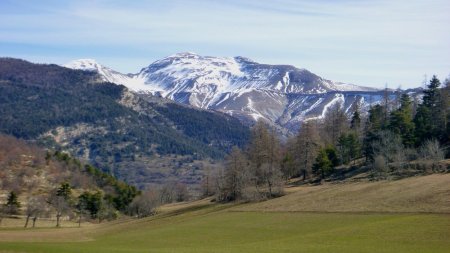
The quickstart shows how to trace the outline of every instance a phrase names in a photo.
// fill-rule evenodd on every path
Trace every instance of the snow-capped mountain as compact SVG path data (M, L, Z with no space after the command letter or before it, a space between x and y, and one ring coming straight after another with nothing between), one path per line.
M98 63L93 59L78 59L80 60L75 60L68 63L63 66L68 68L89 71L93 71L98 73L102 79L102 81L113 82L111 83L122 84L127 86L133 90L145 90L146 86L139 87L145 84L145 80L139 79L137 75L131 74L123 74L112 69L102 65Z
M193 53L179 53L159 60L144 68L137 74L123 74L101 65L92 60L77 60L64 65L69 68L96 71L106 81L122 84L135 91L156 94L179 102L206 109L211 109L221 111L245 120L256 120L262 118L291 130L296 130L302 121L322 117L329 106L337 102L342 103L347 110L356 102L365 104L379 101L380 95L376 89L331 81L318 76L305 69L301 69L288 65L273 65L261 64L243 57L219 57L203 56Z

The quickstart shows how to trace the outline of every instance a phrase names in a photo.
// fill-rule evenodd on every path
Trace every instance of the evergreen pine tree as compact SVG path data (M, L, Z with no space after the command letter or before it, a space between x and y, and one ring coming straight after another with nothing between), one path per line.
M373 158L373 151L371 148L371 146L373 142L378 140L378 132L385 128L385 123L386 123L383 119L384 111L383 106L377 104L369 109L369 115L367 120L365 134L363 142L363 152L366 157L366 158L371 159Z
M335 147L331 145L328 145L325 149L325 151L327 155L328 158L332 164L333 167L340 165L340 160L338 156L337 151Z
M360 115L359 110L360 109L356 108L352 116L351 120L351 124L350 128L355 131L358 131L360 129L361 123L361 119Z
M385 111L384 107L378 104L370 108L369 112L368 121L367 128L368 126L368 131L372 131L375 132L381 130L385 128L387 122L384 119L384 111Z
M355 132L350 132L347 134L343 134L339 139L338 147L339 153L339 155L343 163L346 164L353 160L354 159L360 156L360 143L358 138Z
M406 147L410 147L414 145L415 141L414 136L414 132L413 113L412 102L408 94L402 94L400 100L400 106L396 111L391 112L390 118L389 129L396 134L400 135L403 143Z
M65 182L63 184L62 182L60 186L57 190L57 191L56 195L59 196L63 197L65 200L69 200L71 196L71 188L69 184L70 183Z
M444 83L444 87L442 88L441 95L442 99L441 100L441 106L443 113L444 129L445 133L443 137L442 143L444 147L449 147L450 145L450 123L449 125L450 119L450 79L448 78L447 78ZM446 151L450 153L450 150Z
M419 145L425 141L429 139L435 138L442 141L445 127L445 121L443 117L441 102L441 90L439 89L440 83L439 79L434 75L426 89L424 91L423 102L418 106L417 113L414 119L415 127L416 130L415 133L417 140L416 144Z
M19 209L21 206L20 202L18 200L18 195L13 191L11 191L8 196L7 199L7 201L5 205L5 209L6 213L11 214L18 214L19 210Z
M313 173L317 176L320 176L321 179L324 179L326 175L327 175L332 171L333 167L332 168L332 163L329 159L327 153L325 149L321 149L318 154L312 169Z

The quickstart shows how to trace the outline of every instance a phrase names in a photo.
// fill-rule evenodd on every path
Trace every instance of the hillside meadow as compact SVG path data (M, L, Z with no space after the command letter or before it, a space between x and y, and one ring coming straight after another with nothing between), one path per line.
M108 252L434 252L447 252L450 248L450 219L448 195L450 174L425 176L395 181L387 181L371 183L349 183L340 185L304 186L289 190L289 194L280 198L254 204L219 204L211 202L207 199L189 203L173 204L161 207L158 215L144 219L126 219L95 225L84 223L80 229L63 223L64 228L59 229L49 228L28 229L16 228L0 228L0 252L93 252L97 253ZM406 201L413 212L404 212L401 208L404 204L394 205L394 198L390 198L381 191L379 196L370 191L371 188L390 190L393 196L397 191L405 200L412 199L417 195L416 201ZM299 208L302 204L311 205L302 198L308 195L312 198L317 198L321 205L312 206L313 210ZM346 210L327 209L341 201L348 201L343 196L353 200ZM424 196L429 196L441 193L439 198L433 199L433 206L423 207ZM285 203L295 200L299 203L296 208ZM385 209L375 209L374 200ZM411 185L410 189L402 190L405 184Z
M390 214L282 213L242 212L225 211L199 215L190 214L182 218L175 219L169 218L148 220L128 226L111 227L98 230L92 228L81 230L73 228L62 229L61 233L43 233L41 237L35 237L33 242L1 242L0 246L3 252L171 252L449 252L450 220L448 215L432 215L410 214L396 215ZM31 233L41 233L39 230Z

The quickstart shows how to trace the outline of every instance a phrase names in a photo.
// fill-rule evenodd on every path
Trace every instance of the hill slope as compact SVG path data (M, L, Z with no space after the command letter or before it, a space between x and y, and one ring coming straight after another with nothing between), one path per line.
M236 119L221 113L204 111L177 104L163 99L147 95L139 95L130 91L126 87L102 81L96 73L69 69L54 65L39 65L16 59L0 58L0 132L31 140L39 140L48 146L65 149L78 157L89 161L106 171L130 182L141 186L151 183L160 183L171 177L177 177L186 183L195 183L200 180L202 163L193 163L194 160L221 158L233 145L243 146L249 138L249 130ZM160 159L158 165L148 165L154 157ZM154 171L165 166L165 171ZM189 163L194 166L182 166ZM192 171L180 171L187 168Z
M290 211L325 212L401 212L424 213L450 213L450 174L433 174L433 175L413 177L395 181L362 182L354 183L348 183L326 184L318 186L306 186L296 187L289 189L292 193L279 198L264 202L247 205L236 210L245 211Z
M40 196L39 201L43 202L49 198L49 194L56 189L63 183L67 183L77 195L84 191L102 191L105 198L110 200L118 210L125 211L125 210L138 192L134 186L128 185L101 171L90 165L84 165L77 160L64 153L56 152L48 152L41 148L10 136L0 134L0 201L1 205L6 203L7 195L11 192L17 193L22 204L22 214L27 208L27 203L30 197Z

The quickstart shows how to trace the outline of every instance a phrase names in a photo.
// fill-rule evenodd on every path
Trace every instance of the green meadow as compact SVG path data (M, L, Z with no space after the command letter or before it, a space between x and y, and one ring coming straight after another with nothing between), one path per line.
M290 212L250 212L235 211L235 207L216 205L193 206L181 211L158 215L147 219L122 221L78 228L44 229L27 230L19 229L0 230L0 252L44 252L52 253L71 252L75 253L150 252L291 252L419 252L450 252L450 216L446 214L397 214Z

